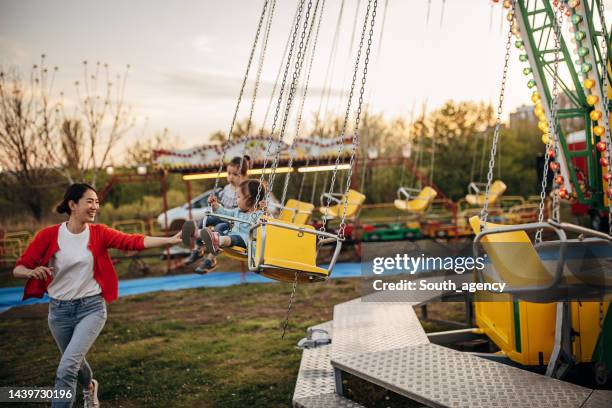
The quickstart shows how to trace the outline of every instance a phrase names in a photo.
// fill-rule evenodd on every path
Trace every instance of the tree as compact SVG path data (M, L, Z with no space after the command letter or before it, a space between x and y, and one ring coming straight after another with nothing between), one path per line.
M43 212L43 205L48 195L44 190L49 188L53 181L52 167L54 162L46 146L52 145L56 140L60 118L59 102L52 97L54 76L59 68L55 67L50 71L45 65L45 55L43 54L39 65L33 65L29 81L24 82L16 71L6 72L0 69L0 138L2 145L0 152L0 166L3 170L0 174L0 190L7 199L25 204L37 220L41 220Z
M165 129L161 132L156 134L149 138L143 137L140 138L130 146L129 146L127 150L126 165L132 167L144 164L151 166L154 163L153 150L172 149L176 149L180 142L176 137L171 136L168 129Z
M83 80L75 82L77 101L72 114L68 114L62 104L62 114L64 121L60 137L61 143L48 145L49 155L53 157L55 163L59 163L57 170L71 183L77 180L87 180L95 187L100 175L110 163L110 155L121 139L134 125L134 120L131 114L131 109L125 102L125 90L130 66L127 65L123 75L115 75L115 82L111 81L111 74L108 64L95 63L94 71L90 73L88 62L83 60Z

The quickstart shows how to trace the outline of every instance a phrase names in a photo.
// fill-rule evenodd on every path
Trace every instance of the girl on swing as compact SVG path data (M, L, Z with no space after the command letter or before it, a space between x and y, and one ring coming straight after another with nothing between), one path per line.
M227 209L234 209L238 207L237 200L237 191L240 184L247 179L247 172L250 167L250 157L246 155L242 157L235 156L226 166L228 184L222 190L219 194L219 200L222 206ZM217 232L222 235L227 235L231 225L215 216L210 216L205 218L206 225L203 225L204 220L197 225L201 229L205 227L212 227ZM185 262L185 265L191 265L203 257L202 242L200 239L196 239L195 247ZM203 264L196 267L196 273L207 273L202 268Z
M212 208L214 213L225 215L244 220L248 223L235 222L225 236L216 229L212 229L205 227L198 229L194 221L187 221L183 226L181 234L185 245L189 245L192 238L202 243L197 250L205 252L209 254L195 270L198 273L203 274L213 271L217 266L216 256L221 248L235 246L246 248L247 244L250 225L256 222L263 213L260 209L262 203L256 203L257 196L263 198L266 194L265 189L259 180L248 179L241 182L236 190L237 208L229 209L218 203L218 198L211 194L208 201Z

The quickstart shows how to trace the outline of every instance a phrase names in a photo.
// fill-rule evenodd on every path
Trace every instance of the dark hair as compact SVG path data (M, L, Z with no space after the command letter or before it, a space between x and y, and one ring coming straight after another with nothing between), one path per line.
M231 167L236 167L239 169L239 173L243 176L246 176L251 164L251 160L250 156L246 155L245 154L242 158L237 156L233 158L232 159L227 165L226 167L233 166Z
M56 207L56 211L61 214L67 213L70 216L71 212L68 202L72 201L76 203L82 198L86 191L91 190L98 194L94 187L86 183L74 183L69 186L66 191L64 195L63 201Z
M259 196L261 200L265 197L266 191L265 187L262 185L259 180L251 179L242 181L239 185L240 190L246 199L247 206L250 208L256 208L256 201L258 191L261 185L261 190Z

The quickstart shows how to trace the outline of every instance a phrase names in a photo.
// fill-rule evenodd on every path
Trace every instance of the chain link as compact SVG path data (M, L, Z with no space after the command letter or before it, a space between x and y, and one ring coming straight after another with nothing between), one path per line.
M297 288L298 278L298 272L296 271L294 276L294 280L292 286L292 290L289 301L288 307L287 309L285 318L283 322L281 339L284 339L285 334L289 324L289 319L292 309L294 299Z
M217 174L213 191L216 191L219 183L220 175L223 169L227 149L231 140L234 127L246 84L248 79L249 74L256 48L258 42L269 1L270 0L265 0L258 24L254 41L252 45L244 78L241 87L235 110L233 116L229 130L227 140L224 144Z
M485 193L485 198L483 207L480 212L481 230L486 229L486 224L488 216L488 210L490 189L493 179L493 173L495 165L495 159L497 147L499 139L502 121L503 104L505 95L505 90L509 65L510 54L512 34L512 29L515 21L511 21L507 36L505 52L503 72L497 110L497 116L493 139L491 147L489 164L487 176L487 181ZM516 5L514 0L511 1L511 10L514 15Z
M375 0L372 6L372 0L369 0L366 11L352 79L345 116L340 134L338 150L330 184L329 193L333 193L334 187L343 147L343 142L349 118L357 77L366 32L371 8L372 10L372 15L364 65L359 99L352 142L352 146L343 205L343 211L339 228L338 235L339 239L344 239L344 231L346 224L346 211L348 203L348 193L354 165L355 155L359 145L359 137L358 133L363 101L363 96L367 75L367 71L375 21L376 11L378 0ZM327 217L324 216L321 230L325 230ZM324 214L327 214L330 206L330 200L328 200Z
M319 4L319 0L317 0L312 21L309 25L309 21L312 7L312 1L309 1L304 21L304 25L302 31L298 48L298 53L295 62L294 70L282 122L279 138L279 143L283 143L287 123L293 101L297 88L297 86L305 58L307 45L310 40L314 25L315 18ZM267 208L269 203L276 175L277 168L280 157L281 150L279 146L275 153L268 181L268 187L266 190L264 198L264 212L267 212ZM308 36L305 35L308 31ZM262 179L264 174L262 172Z
M259 204L264 179L264 175L274 138L273 136L277 123L281 105L285 90L286 82L290 67L300 22L303 11L303 8L305 0L300 0L294 26L292 30L290 46L284 71L281 86L278 97L272 126L266 141L266 151L264 155L264 160L255 202ZM257 216L255 212L253 214L253 220L254 222Z
M551 157L550 152L552 151L557 158L558 156L558 78L558 73L560 46L561 28L563 20L561 11L557 7L554 12L554 33L555 59L553 73L552 96L550 117L548 118L549 126L549 136L546 145L543 173L541 184L540 201L538 215L538 221L543 223L545 209L546 191ZM560 218L560 204L558 187L556 181L553 184L551 218L558 221ZM536 243L541 243L543 229L538 229L534 238ZM554 171L556 177L559 170Z
M296 126L295 135L291 145L290 158L288 165L288 168L292 169L295 156L295 144L300 136L302 118L305 102L307 97L310 78L312 68L315 57L321 24L323 17L325 5L325 0L322 0L320 13L312 49L311 50L310 60L305 81L303 93L301 99L301 103L298 111L298 115L296 121ZM285 176L282 197L280 203L284 205L287 193L291 172L287 172ZM311 28L316 20L316 9ZM307 42L306 48L308 48L309 39ZM300 185L300 198L301 196L301 187ZM303 177L302 179L302 184L303 186Z

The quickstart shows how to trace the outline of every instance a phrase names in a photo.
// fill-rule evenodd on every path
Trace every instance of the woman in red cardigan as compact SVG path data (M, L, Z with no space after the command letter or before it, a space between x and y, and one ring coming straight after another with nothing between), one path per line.
M97 193L89 184L77 183L68 187L63 200L57 207L57 212L69 214L68 222L41 229L17 262L13 272L15 277L27 279L23 299L31 297L42 297L46 291L50 299L48 322L50 330L62 354L55 380L55 389L71 390L70 400L52 400L52 407L72 407L77 381L83 386L84 407L98 407L98 382L92 378L92 372L85 356L104 326L107 317L106 304L118 298L118 280L108 252L109 248L130 251L181 243L180 233L172 237L153 237L119 232L102 224L93 224L99 205Z

